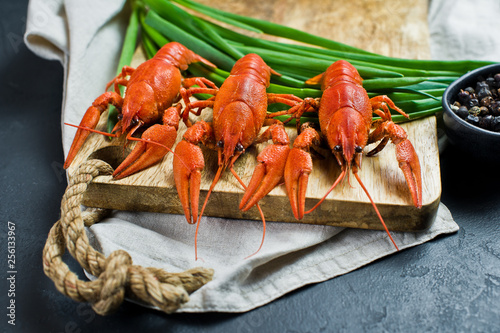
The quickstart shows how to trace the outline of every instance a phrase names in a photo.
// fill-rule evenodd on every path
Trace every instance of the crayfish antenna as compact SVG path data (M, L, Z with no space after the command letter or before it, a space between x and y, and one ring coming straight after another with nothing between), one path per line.
M66 125L77 128L87 130L91 132L111 137L118 137L122 134L118 133L118 134L109 133L82 126L67 123L63 123ZM131 137L127 137L128 140L133 141L137 141L154 144L164 148L173 154L175 154L175 153L172 149L167 146L157 142L140 138Z
M345 176L347 173L346 169L344 168L339 176L331 187L322 198L314 207L304 213L304 214L308 214L312 212L318 207L321 205L321 204L336 186L345 178Z
M220 165L215 176L213 181L210 187L208 192L201 210L198 216L197 220L197 224L195 234L195 260L198 260L197 251L197 240L198 232L201 220L201 218L203 214L209 198L215 186L218 182L220 178L223 171L225 170L226 166L224 165Z
M245 259L247 259L253 256L259 252L263 246L265 238L266 230L266 223L264 215L262 210L259 204L256 204L257 207L261 216L263 224L263 232L261 242L259 247L256 252L244 258Z
M361 186L369 199L373 207L383 226L391 241L395 247L398 252L399 250L399 249L391 235L379 211L368 191L362 182L358 174L357 173L353 173L356 178L358 182Z
M122 134L120 133L109 133L102 131L101 131L83 126L66 123L63 124L80 129L110 137L118 137ZM175 155L176 155L174 151L169 147L161 143L146 139L132 137L131 135L127 135L127 140L132 141L136 141L156 145L165 149Z
M107 136L114 137L118 137L122 134L117 134L109 133L91 128L79 125L70 124L68 123L64 123L65 125L73 127L95 133Z
M253 256L258 253L261 249L263 245L265 239L266 227L266 223L264 215L262 210L259 204L257 202L256 204L257 208L259 211L263 224L263 233L260 245L256 252L244 258L245 259L247 259ZM247 188L247 187L241 179L237 174L231 165L230 171L235 177L238 181L243 187L246 192Z
M239 156L239 154L234 156L231 160L225 163L220 164L216 174L208 192L201 210L198 216L197 221L197 225L195 233L195 260L199 259L198 258L197 253L197 239L198 231L201 219L209 198L214 188L218 182L221 176L223 171L229 166L231 172L237 180L243 187L246 191L247 187L239 176L238 176L233 167L234 162ZM247 259L251 257L260 251L263 245L265 237L266 225L265 217L261 208L259 204L256 204L262 219L263 225L263 233L261 242L259 247L256 252L244 258ZM221 151L219 151L219 161L221 161Z

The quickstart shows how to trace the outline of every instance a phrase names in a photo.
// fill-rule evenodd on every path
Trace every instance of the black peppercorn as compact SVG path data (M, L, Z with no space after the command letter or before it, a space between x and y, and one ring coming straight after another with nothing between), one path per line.
M490 89L488 88L484 88L479 91L477 95L478 100L482 100L484 98L492 95Z
M483 81L479 81L476 83L476 87L475 90L478 91L485 88L488 88L488 84L483 80Z
M478 109L480 109L479 115L481 116L485 116L489 115L489 109L487 107L483 106L482 106Z
M457 100L450 105L451 109L461 118L472 125L480 127L484 129L493 131L500 132L500 72L494 75L490 74L488 77L478 77L476 82L473 85L460 90L457 95Z
M493 121L492 119L491 129L496 132L500 132L500 116L496 116L498 117L494 117Z
M494 117L490 115L487 115L483 117L479 117L479 127L483 128L484 129L489 129L491 128Z
M464 89L466 90L465 91L469 93L471 95L475 94L475 92L473 88L472 87L468 87Z
M494 99L490 96L488 96L481 99L480 104L482 106L488 107L489 106L494 102Z
M494 99L498 99L499 95L498 89L493 88L489 91L491 91L491 94Z
M457 109L459 110L456 110L456 114L461 118L464 119L469 115L469 111L468 110L465 106L462 106Z
M480 82L478 82L476 88L476 95L479 100L480 100L488 96L491 96L491 92L489 87L487 83L484 81Z
M460 103L464 105L467 105L469 102L471 98L471 96L469 92L465 90L460 90L460 91L458 94L458 98Z
M479 117L477 116L475 116L471 114L469 114L466 119L467 122L473 125L478 126L479 124Z
M491 104L489 108L490 110L490 114L492 114L494 116L500 116L500 101L495 101L495 102Z
M478 106L475 106L471 107L468 111L470 115L475 116L479 116L479 115L481 111L481 110Z
M491 77L486 78L486 80L485 80L488 85L489 88L491 89L495 87L495 80L494 78L490 76Z

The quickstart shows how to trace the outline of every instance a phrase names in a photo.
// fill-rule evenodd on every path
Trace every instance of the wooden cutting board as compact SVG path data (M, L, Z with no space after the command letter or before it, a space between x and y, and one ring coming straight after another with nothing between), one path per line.
M427 16L427 1L421 0L406 2L395 0L377 1L373 0L339 1L326 0L306 1L285 1L255 0L251 2L215 1L198 1L231 12L259 18L290 26L384 55L411 58L429 59ZM419 231L428 228L435 218L441 195L440 170L435 117L403 124L420 158L423 180L423 208L413 208L404 177L398 166L393 145L388 145L378 156L363 159L360 176L376 203L389 228L396 231ZM89 187L84 198L84 205L94 207L182 214L182 208L175 188L172 171L172 154L168 154L160 164L122 180L114 180L109 176L97 177ZM370 229L382 229L368 198L352 176L350 182L346 181L338 186L318 209L305 217L299 222ZM243 194L243 189L228 170L221 178L210 198L204 215L240 219L261 220L256 207L244 213L238 210L238 206ZM90 158L101 158L116 167L134 144L125 149L123 139L108 141L103 135L91 134L69 170L70 174L82 162ZM332 155L322 160L315 160L307 192L306 209L312 207L325 193L341 171ZM283 183L260 202L267 221L298 222L292 214ZM268 143L263 143L250 148L235 164L235 169L245 183L249 182L256 164L256 156ZM217 154L205 148L206 165L202 177L200 201L203 202L217 169ZM104 129L107 114L105 111L98 128ZM186 129L181 123L178 135L178 141ZM297 136L291 127L288 132L292 141ZM135 66L144 59L138 54Z

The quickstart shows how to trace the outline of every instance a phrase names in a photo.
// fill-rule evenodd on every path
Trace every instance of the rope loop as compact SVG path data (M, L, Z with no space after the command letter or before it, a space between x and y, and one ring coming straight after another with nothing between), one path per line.
M81 164L71 177L61 203L61 219L54 224L49 233L43 252L43 266L45 274L53 281L57 289L63 294L77 301L91 303L95 312L101 315L106 315L115 311L127 296L149 305L155 306L167 313L175 312L180 307L189 300L189 294L200 288L212 279L214 270L198 267L179 273L170 273L158 268L150 267L146 268L133 264L131 256L124 250L116 250L106 258L103 254L97 251L90 245L85 231L86 227L98 222L110 212L105 209L88 209L82 213L81 206L83 195L91 181L100 175L107 175L112 173L112 168L106 163L101 160L90 160ZM62 257L66 249L78 262L82 268L98 278L92 281L83 281L63 262Z

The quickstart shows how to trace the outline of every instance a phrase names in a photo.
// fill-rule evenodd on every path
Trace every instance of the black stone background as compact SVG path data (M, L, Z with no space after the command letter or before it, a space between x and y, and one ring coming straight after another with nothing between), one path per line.
M75 302L61 295L42 271L41 253L49 229L59 216L60 200L67 184L62 168L63 156L61 141L60 120L63 80L63 71L60 63L43 60L31 53L22 42L26 22L27 0L8 1L4 0L0 3L0 233L0 328L6 332L73 332L106 331L120 332L157 331L185 332L195 330L210 332L264 332L395 331L418 332L430 331L451 332L499 332L500 325L500 166L474 160L449 146L441 156L442 202L449 208L460 227L459 233L443 237L379 260L353 272L326 282L304 287L256 310L241 314L212 313L167 315L126 302L111 316L101 317L94 314L89 305ZM7 244L7 221L15 222L16 228L16 326L8 325ZM82 272L75 262L67 257L71 270Z

